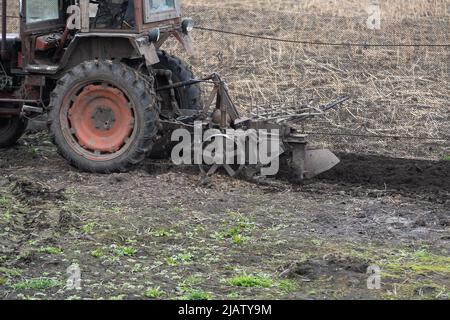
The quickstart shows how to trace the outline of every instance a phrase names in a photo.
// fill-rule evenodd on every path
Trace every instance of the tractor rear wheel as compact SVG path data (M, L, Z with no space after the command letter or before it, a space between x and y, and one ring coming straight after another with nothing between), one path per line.
M164 51L159 51L158 55L160 62L153 67L156 69L167 70L171 71L171 79L172 83L184 82L193 79L194 75L190 67L178 57L171 55ZM184 109L196 111L203 110L201 89L199 84L188 86L174 89L175 96L179 109ZM150 157L156 159L165 159L170 157L171 151L174 145L171 141L171 137L170 133L160 132L161 138L155 145L151 153ZM161 101L161 107L163 115L166 110L172 110L171 96L169 91L159 92L159 97ZM168 85L167 80L161 76L157 78L157 84L161 86Z
M158 55L160 62L153 67L156 69L170 70L172 73L172 82L174 83L186 81L193 79L194 77L192 70L185 62L175 56L173 56L164 51L159 51ZM175 93L177 100L180 109L199 110L202 110L201 88L199 84L183 87L175 89ZM162 101L169 104L170 107L170 101Z
M27 126L27 120L18 116L11 117L0 117L0 148L6 148L12 146L21 137L25 130Z
M128 171L144 160L146 155L152 149L153 141L157 134L158 111L155 102L155 94L152 77L141 75L126 65L109 61L101 60L85 62L68 71L66 75L59 80L51 96L51 111L49 115L49 125L51 134L60 154L76 167L85 171L100 173L123 172Z

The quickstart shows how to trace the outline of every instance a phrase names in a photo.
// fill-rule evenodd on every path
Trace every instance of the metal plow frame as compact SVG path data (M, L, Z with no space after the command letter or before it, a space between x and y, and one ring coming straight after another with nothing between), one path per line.
M233 129L278 130L280 144L281 172L287 175L293 182L300 183L306 179L310 179L336 166L341 161L329 149L308 149L307 135L298 133L293 127L276 121L258 118L241 117L231 98L226 84L216 73L201 79L194 79L158 88L157 91L169 90L201 83L214 85L212 91L202 111L194 113L190 110L179 110L185 115L175 120L166 120L162 122L165 131L172 131L179 128L184 128L194 133L194 121L202 121L202 129L219 129L225 137L227 129ZM201 171L205 174L213 174L220 167L224 167L226 172L232 176L237 176L239 172L231 169L229 165L219 163L214 166L215 170L205 170L201 166ZM260 170L263 165L246 165L246 176L260 174ZM349 98L342 98L326 106L323 111L329 110L345 101ZM316 112L313 116L319 115ZM248 159L248 153L245 158Z

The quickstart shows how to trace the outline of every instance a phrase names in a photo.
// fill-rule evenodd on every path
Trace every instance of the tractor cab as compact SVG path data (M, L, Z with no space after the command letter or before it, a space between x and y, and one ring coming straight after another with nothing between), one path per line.
M21 36L23 48L23 64L28 71L47 74L54 74L64 69L66 65L73 66L69 61L77 50L80 38L111 38L115 48L105 47L100 49L114 54L104 58L121 58L134 50L147 56L149 64L154 64L158 62L153 50L137 48L134 39L140 38L138 46L152 44L157 50L164 41L172 35L179 40L186 49L192 53L192 45L188 32L192 30L193 24L191 19L181 20L180 0L105 0L101 1L77 0L21 0ZM132 46L121 43L127 36ZM116 57L114 55L121 48L126 48L120 54ZM87 46L97 46L94 42ZM142 37L149 39L148 44ZM90 51L98 48L89 48Z
M181 16L180 0L101 0L97 1L87 0L21 0L22 27L29 31L45 30L51 28L52 26L56 28L65 26L68 18L72 17L71 22L78 26L82 23L84 32L91 30L132 30L140 32L162 22L167 22L168 25L178 22Z
M140 1L118 0L113 1L100 1L97 3L90 3L89 11L90 13L90 28L94 30L99 29L143 30L141 29L151 28L151 25L156 23L158 24L162 21L170 22L181 17L181 12L179 2L175 0L148 0Z

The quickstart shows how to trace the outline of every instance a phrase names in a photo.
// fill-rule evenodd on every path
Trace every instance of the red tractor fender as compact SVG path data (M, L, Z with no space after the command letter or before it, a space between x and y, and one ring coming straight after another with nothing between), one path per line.
M147 65L152 65L159 62L155 46L147 40L147 38L137 34L131 34L119 33L115 34L107 33L78 33L69 45L61 60L60 66L60 70L67 70L85 61L97 59L112 60L119 61L123 59L133 59L145 57Z

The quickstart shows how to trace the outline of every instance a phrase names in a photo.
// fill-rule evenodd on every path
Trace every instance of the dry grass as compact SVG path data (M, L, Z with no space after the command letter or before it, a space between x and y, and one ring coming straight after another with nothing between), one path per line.
M368 5L374 2L379 2L384 12L385 17L390 18L401 19L407 17L414 17L449 16L450 12L450 5L448 0L249 0L245 1L235 0L210 1L206 0L185 0L184 2L191 6L207 6L212 8L256 10L267 9L274 11L285 12L306 13L333 16L347 17L360 16L365 16Z
M256 105L282 107L293 102L303 104L323 104L343 94L351 94L352 100L337 111L330 112L326 118L318 119L305 125L305 131L314 131L377 135L394 135L436 137L450 136L449 90L450 86L449 67L450 54L448 48L407 48L385 47L366 48L332 47L283 43L218 34L196 30L194 38L198 48L197 58L190 60L199 74L217 71L226 79L241 110L249 111ZM448 1L389 1L390 9L382 13L382 29L378 31L367 30L364 6L360 1L260 1L253 0L242 2L227 0L219 2L190 0L185 2L185 13L196 20L198 25L240 32L290 39L340 42L399 43L449 43L449 32ZM338 150L366 153L379 153L402 157L440 158L450 152L449 141L401 140L314 136L314 141ZM382 7L388 3L382 0Z
M18 33L19 31L19 11L18 7L19 1L8 1L7 8L8 21L7 30L8 33ZM1 13L1 8L2 0L0 0L0 15ZM1 30L1 24L0 26L0 32Z

